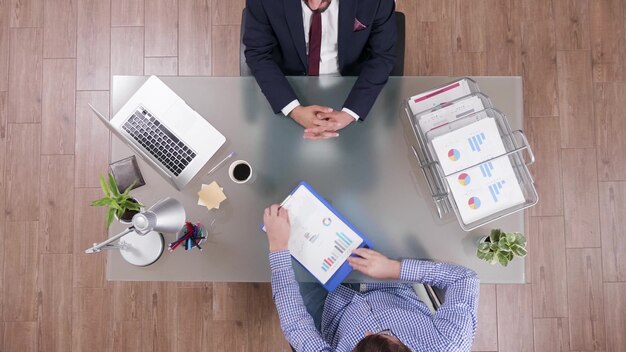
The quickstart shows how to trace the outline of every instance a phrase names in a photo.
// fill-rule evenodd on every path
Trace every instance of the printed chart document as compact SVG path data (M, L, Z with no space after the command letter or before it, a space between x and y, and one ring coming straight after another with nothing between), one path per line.
M288 210L291 227L289 246L290 254L321 283L327 290L332 291L347 277L352 270L346 261L354 249L361 247L372 247L368 239L356 231L352 225L340 215L320 196L305 182L301 182L281 205Z
M465 223L470 223L513 206L523 203L525 199L510 161L508 157L502 157L486 162L490 159L506 152L494 118L484 118L469 125L437 137L432 140L433 147L444 172L451 191L460 214Z
M489 117L481 119L461 128L449 132L436 137L432 139L433 148L445 174L448 175L486 160L505 153L506 151L499 132L495 119Z

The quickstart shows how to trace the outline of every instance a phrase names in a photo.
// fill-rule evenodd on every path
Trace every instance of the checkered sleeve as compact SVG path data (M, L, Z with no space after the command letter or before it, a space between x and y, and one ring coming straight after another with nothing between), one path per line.
M479 279L474 271L459 265L410 259L402 260L400 279L403 280L423 283L446 290L444 303L437 311L434 318L434 324L440 334L462 350L469 351L476 331L477 317L477 309L479 294Z
M297 352L332 351L332 348L325 342L320 333L315 327L313 319L307 311L303 301L295 275L291 265L291 257L288 250L281 250L283 251L270 252L269 257L271 275L273 299L278 312L281 328L287 340Z

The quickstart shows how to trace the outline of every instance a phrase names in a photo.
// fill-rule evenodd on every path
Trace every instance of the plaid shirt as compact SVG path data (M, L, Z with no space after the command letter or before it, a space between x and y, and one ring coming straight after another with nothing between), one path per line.
M474 272L462 266L411 259L402 260L400 277L402 281L423 283L446 289L445 302L433 316L428 308L416 295L411 285L399 283L368 283L366 292L356 292L342 285L327 295L322 318L322 332L317 331L312 318L308 313L304 305L292 267L289 250L271 252L269 258L272 275L272 285L273 297L279 315L281 327L287 340L298 352L329 351L351 351L364 336L367 331L375 332L390 329L396 337L414 351L470 351L476 329L479 288L479 280Z

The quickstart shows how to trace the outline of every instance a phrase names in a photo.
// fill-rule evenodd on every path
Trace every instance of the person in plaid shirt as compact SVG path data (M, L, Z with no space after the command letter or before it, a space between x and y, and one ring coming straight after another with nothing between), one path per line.
M291 264L291 258L288 248L290 229L288 211L275 204L264 210L264 221L269 243L269 259L273 297L279 316L281 328L287 340L295 351L302 352L324 351L395 352L418 351L470 351L477 324L477 308L479 292L479 280L473 271L462 266L414 259L392 260L373 250L362 248L356 249L347 261L354 269L373 278L423 283L447 290L444 303L433 316L429 309L416 295L411 284L390 282L361 285L342 285L330 294L318 283L297 283Z

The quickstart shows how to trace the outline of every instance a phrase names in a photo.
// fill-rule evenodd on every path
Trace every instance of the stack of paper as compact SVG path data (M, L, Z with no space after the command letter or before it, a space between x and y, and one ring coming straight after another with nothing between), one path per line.
M227 199L227 198L223 192L223 188L221 188L215 181L208 185L203 184L200 192L198 192L199 199L198 200L198 205L206 206L208 210L215 209L219 209L220 203Z
M481 95L471 95L464 98L440 106L425 112L419 115L418 122L419 126L424 134L441 127L477 112L484 110L486 107L481 99Z
M409 99L409 106L413 113L413 114L417 114L426 110L434 108L467 95L472 92L467 80L463 79L452 83L444 87L429 91L413 96Z
M452 131L432 139L433 148L441 165L460 214L465 223L470 223L500 211L522 203L525 199L510 161L506 156L487 161L492 158L502 155L506 152L494 118L486 117L467 126Z
M510 138L511 133L503 115L494 109L490 99L480 91L475 81L466 77L437 88L412 96L407 101L411 124L423 150L417 156L421 163L425 165L436 162L440 165L444 175L430 169L430 176L434 178L442 178L441 183L437 181L434 192L449 192L456 212L463 228L474 228L489 221L490 216L505 214L508 209L512 212L520 209L520 205L537 199L527 168L513 167L512 160L519 155L508 156L504 138Z

